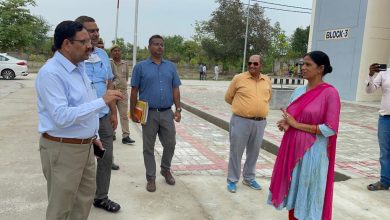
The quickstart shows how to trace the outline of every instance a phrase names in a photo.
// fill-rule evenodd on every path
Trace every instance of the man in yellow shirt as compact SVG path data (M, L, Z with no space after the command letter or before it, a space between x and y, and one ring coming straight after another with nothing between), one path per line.
M241 160L243 153L246 147L246 159L243 170L243 184L260 191L261 187L255 180L255 170L260 148L263 138L266 123L266 119L269 109L269 104L272 94L272 85L269 77L261 73L262 67L261 59L260 55L253 55L249 58L248 65L248 71L239 74L234 77L225 95L225 101L231 105L232 115L230 122L230 154L229 158L227 182L227 188L229 192L235 193L237 188L236 184L239 180L241 173Z

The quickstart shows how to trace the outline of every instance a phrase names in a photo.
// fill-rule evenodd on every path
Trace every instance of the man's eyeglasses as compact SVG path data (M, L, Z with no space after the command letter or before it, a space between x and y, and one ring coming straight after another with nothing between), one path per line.
M248 62L248 66L251 66L253 63L254 66L258 66L259 64L259 62Z
M99 28L95 28L97 29L85 29L90 33L94 33L95 32L99 33Z
M91 39L78 40L76 39L68 39L72 42L76 41L81 43L83 45L87 45L91 44Z

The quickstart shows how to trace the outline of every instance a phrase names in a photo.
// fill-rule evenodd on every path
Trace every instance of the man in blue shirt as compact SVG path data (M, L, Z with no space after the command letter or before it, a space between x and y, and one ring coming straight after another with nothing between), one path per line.
M39 71L36 81L36 87L38 102L38 111L39 121L38 130L42 135L40 139L40 153L43 173L47 181L48 203L46 214L46 219L87 219L90 211L96 187L95 180L95 163L91 148L92 142L103 149L102 143L96 138L99 126L98 113L109 103L115 102L123 97L120 92L112 90L104 94L101 98L97 98L92 84L85 72L83 60L88 59L92 45L87 31L80 23L69 21L63 21L56 27L54 35L54 47L56 51L53 58L49 59Z
M175 135L176 135L174 120L179 123L181 119L180 96L180 92L179 87L181 83L174 64L169 61L162 59L162 55L164 51L164 39L159 35L153 35L149 40L149 44L148 48L151 54L149 58L136 64L132 74L131 85L130 112L133 121L139 123L140 121L134 113L138 92L139 94L139 99L147 102L149 106L149 111L146 124L142 125L144 162L146 170L147 185L146 190L153 193L156 189L155 181L156 173L156 165L154 155L154 148L157 134L159 135L159 139L164 149L161 162L161 173L165 178L166 182L171 185L175 185L175 180L171 174L170 170L172 158L173 157L176 143ZM174 113L170 107L175 104L176 109Z
M116 212L120 210L120 205L112 201L108 198L108 194L110 183L112 162L113 160L113 132L116 128L118 123L117 114L115 103L110 103L109 107L104 108L99 114L99 135L106 150L105 157L97 159L96 184L97 186L96 193L93 205L98 208L101 208L110 212ZM110 62L107 53L102 49L97 47L99 39L99 29L94 19L87 16L81 16L76 19L76 21L81 23L87 30L91 39L93 50L88 60L85 61L86 71L89 78L93 83L96 89L97 97L101 97L108 89L114 89L112 82L113 76Z

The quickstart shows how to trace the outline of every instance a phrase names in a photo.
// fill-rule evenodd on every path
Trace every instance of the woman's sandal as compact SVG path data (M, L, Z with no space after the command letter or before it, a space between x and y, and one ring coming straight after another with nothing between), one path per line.
M106 200L95 200L93 204L95 207L105 209L107 211L112 212L116 212L120 210L120 205L108 199L104 199Z
M378 182L371 184L370 183L367 187L367 189L371 191L384 190L388 190L389 188L388 186L384 186L379 180Z

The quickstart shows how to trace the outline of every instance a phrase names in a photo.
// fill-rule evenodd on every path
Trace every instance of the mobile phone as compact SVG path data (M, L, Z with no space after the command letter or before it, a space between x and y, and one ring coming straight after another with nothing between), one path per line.
M94 143L93 142L94 151L94 155L100 158L103 158L105 153L105 149L102 150L99 146Z
M387 69L387 64L378 64L380 71L386 71Z

